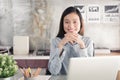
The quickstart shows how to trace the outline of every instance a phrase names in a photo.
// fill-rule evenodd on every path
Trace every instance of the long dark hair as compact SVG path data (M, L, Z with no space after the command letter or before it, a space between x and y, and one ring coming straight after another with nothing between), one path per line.
M75 13L79 16L80 22L81 23L80 30L78 33L78 34L83 35L84 33L83 21L82 16L79 10L75 7L68 7L68 8L64 10L63 14L62 14L59 26L59 31L56 37L63 38L65 33L67 32L64 31L63 20L64 22L64 17L69 14L74 12Z

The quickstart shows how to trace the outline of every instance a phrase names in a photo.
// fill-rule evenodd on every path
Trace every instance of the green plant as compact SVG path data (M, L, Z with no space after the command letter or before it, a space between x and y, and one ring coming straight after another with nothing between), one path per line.
M7 53L3 54L0 54L0 78L4 78L12 76L16 73L18 69L17 62L14 60L12 55L8 55Z

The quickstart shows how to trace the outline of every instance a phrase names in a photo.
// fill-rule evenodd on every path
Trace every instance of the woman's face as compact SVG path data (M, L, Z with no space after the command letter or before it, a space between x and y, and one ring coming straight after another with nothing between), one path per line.
M65 16L64 19L63 25L64 27L64 31L67 33L78 33L80 30L80 24L81 26L79 17L76 13L72 12L74 13L71 13Z

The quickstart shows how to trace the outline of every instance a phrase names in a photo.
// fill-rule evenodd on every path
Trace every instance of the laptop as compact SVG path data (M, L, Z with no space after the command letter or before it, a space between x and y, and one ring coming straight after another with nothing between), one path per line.
M67 80L116 80L118 69L119 68L118 64L120 57L114 56L105 56L107 57L103 56L105 57L95 57L79 58L71 58L70 60L69 69L67 77Z

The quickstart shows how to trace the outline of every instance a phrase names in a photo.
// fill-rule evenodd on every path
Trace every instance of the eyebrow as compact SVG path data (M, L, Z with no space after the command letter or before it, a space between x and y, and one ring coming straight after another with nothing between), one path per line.
M69 19L64 19L64 21L69 21ZM77 19L71 19L74 20L79 20Z

